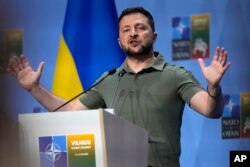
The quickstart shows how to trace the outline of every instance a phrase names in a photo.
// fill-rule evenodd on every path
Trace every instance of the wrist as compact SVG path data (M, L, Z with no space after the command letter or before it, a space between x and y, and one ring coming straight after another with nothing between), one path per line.
M37 84L33 86L32 87L29 91L31 94L34 94L39 91L40 88L41 90L41 86L38 84Z
M213 98L217 98L221 96L222 92L221 91L221 86L219 85L214 87L208 86L207 87L207 92L209 96Z

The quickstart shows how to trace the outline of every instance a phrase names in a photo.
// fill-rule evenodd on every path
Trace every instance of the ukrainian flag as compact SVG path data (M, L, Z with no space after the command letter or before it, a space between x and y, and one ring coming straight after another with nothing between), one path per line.
M118 44L118 19L114 0L68 0L67 8L64 22L62 35L60 41L58 55L55 69L53 85L52 86L52 93L66 99L70 99L80 93L85 89L89 88L93 83L102 73L120 65L124 58L123 54Z

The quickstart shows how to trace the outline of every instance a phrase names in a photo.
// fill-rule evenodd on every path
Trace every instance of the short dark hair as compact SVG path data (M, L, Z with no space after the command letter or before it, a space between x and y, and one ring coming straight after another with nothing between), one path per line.
M131 7L124 9L119 17L118 22L119 24L121 20L124 16L131 14L139 13L142 14L147 17L149 25L150 25L154 33L155 30L154 21L153 17L150 12L146 10L142 7Z

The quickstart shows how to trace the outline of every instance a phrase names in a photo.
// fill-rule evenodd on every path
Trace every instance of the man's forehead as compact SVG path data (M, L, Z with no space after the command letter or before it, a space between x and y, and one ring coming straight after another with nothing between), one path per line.
M133 14L126 15L122 18L120 22L120 26L123 26L121 25L125 26L126 24L133 23L144 23L148 21L147 18L147 17L140 13L131 13Z

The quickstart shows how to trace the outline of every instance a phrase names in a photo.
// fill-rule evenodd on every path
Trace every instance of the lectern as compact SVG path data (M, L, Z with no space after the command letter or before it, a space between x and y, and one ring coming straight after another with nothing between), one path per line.
M143 167L147 166L148 140L148 132L145 130L119 117L109 113L102 109L96 110L74 111L63 112L45 113L18 114L21 151L21 161L23 167Z

